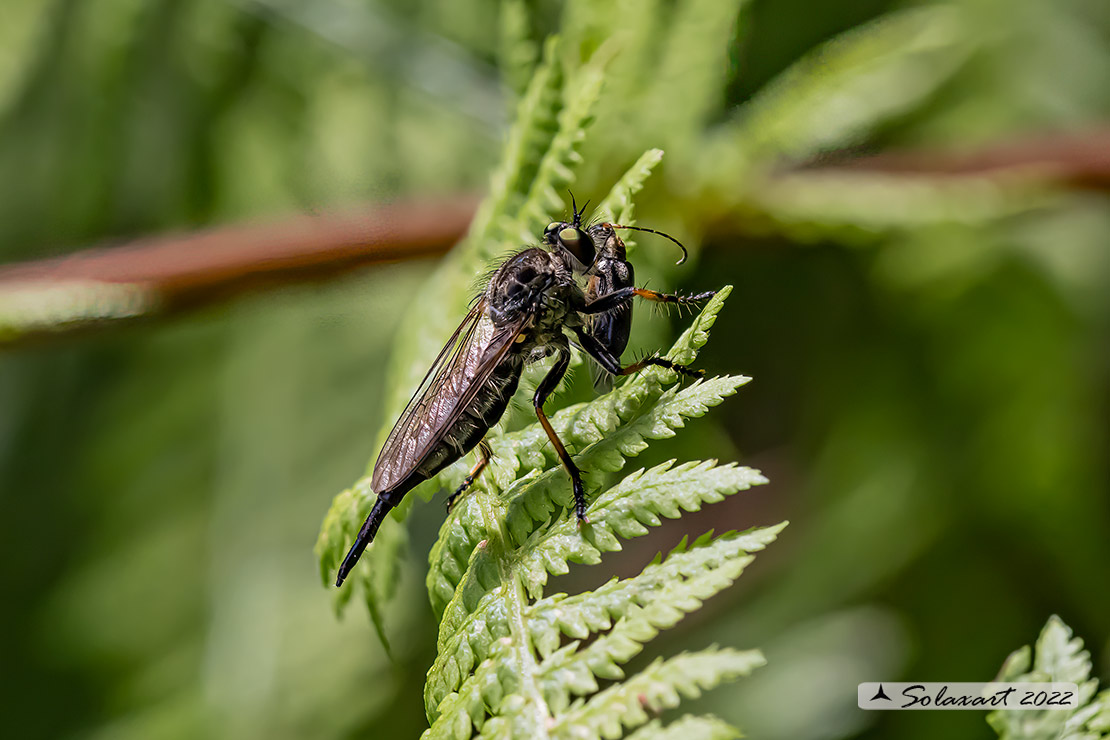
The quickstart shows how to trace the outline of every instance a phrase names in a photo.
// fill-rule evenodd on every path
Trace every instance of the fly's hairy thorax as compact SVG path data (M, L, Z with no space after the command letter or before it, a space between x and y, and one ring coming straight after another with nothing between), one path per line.
M491 317L496 325L504 326L515 325L521 327L513 352L525 363L536 361L552 353L557 347L566 345L567 341L563 329L580 324L581 320L574 307L583 304L582 293L573 272L560 255L536 247L511 256L493 276L487 289Z

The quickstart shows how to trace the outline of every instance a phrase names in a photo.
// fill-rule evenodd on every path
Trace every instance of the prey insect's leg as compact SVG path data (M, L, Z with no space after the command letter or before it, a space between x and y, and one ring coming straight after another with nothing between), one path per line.
M369 543L373 540L380 525L389 511L393 508L393 504L387 503L380 493L375 503L357 536L355 541L338 570L336 586L341 586Z
M582 314L593 314L607 312L620 306L631 298L636 297L655 302L663 303L686 304L695 303L706 300L716 294L712 291L686 296L675 294L667 294L641 288L625 287L601 296L579 309Z
M484 439L478 443L479 455L479 460L472 468L469 473L455 492L450 495L446 502L447 511L450 512L459 496L465 492L474 482L488 464L492 456L492 451L488 443Z
M575 333L582 349L601 365L604 370L614 375L620 376L632 374L650 365L663 367L684 375L695 378L704 376L704 370L691 368L687 366L678 364L664 358L650 356L622 368L619 361L603 344L580 328L576 328Z
M559 348L557 358L551 369L538 386L533 399L533 406L539 420L561 461L571 478L574 497L575 513L580 523L587 523L586 510L587 505L584 488L579 470L572 460L565 447L557 435L543 409L544 403L563 378L569 366L570 356L569 350L564 346Z

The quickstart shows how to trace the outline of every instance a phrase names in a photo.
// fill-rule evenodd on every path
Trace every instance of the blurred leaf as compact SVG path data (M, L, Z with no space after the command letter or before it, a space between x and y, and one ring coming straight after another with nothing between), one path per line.
M1082 649L1083 643L1059 617L1052 616L1038 637L1034 652L1027 645L1010 655L996 680L1004 682L1058 682L1075 683L1079 686L1078 707L1067 710L997 710L988 714L987 721L1002 739L1009 740L1094 740L1110 736L1110 689L1098 694L1098 680L1091 677L1090 653Z
M747 162L808 159L820 153L855 144L882 123L920 103L950 77L974 49L974 36L966 27L963 12L954 5L938 4L887 15L882 19L846 33L812 53L781 75L741 110L740 119L722 134L729 137Z

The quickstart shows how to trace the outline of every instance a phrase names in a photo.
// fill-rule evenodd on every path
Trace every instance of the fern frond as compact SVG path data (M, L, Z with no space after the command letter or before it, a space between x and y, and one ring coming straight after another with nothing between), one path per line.
M534 535L516 554L514 562L529 593L534 598L539 598L549 575L566 574L569 562L589 564L600 562L602 553L621 550L618 538L629 539L647 534L649 527L660 526L662 517L676 520L683 511L698 511L703 504L721 501L724 497L768 482L758 470L730 465L715 467L713 462L691 462L672 468L672 463L665 463L645 473L642 469L633 473L597 498L590 510L591 523L579 535L577 523L567 518Z
M516 96L521 97L527 89L538 57L538 45L531 37L528 7L522 0L503 0L500 5L499 26L499 66L506 84Z
M619 666L638 654L645 643L653 639L660 630L672 627L686 614L699 609L704 601L730 585L754 558L748 554L762 549L776 537L783 526L753 530L742 535L730 534L713 541L707 536L700 539L691 550L684 550L685 542L664 561L650 565L637 576L619 581L615 580L594 591L567 597L553 596L536 603L529 616L533 642L543 661L540 666L545 696L552 711L563 712L569 704L571 694L583 695L598 691L597 679L620 680L625 675ZM591 633L609 630L584 647L577 640L559 649L560 634L586 640Z
M673 386L661 393L653 405L640 404L624 419L620 409L606 419L619 419L619 425L582 449L577 458L584 469L583 478L589 486L596 487L604 474L619 471L629 458L637 455L649 446L647 440L663 439L675 436L675 430L684 426L686 418L699 418L750 380L742 376L723 376L700 381L680 390ZM537 476L523 479L504 494L507 527L516 543L522 545L532 533L536 522L545 522L554 510L553 505L571 507L573 500L563 472L553 466ZM578 428L570 436L583 442L602 428L591 424L588 435Z
M555 466L534 478L537 485L529 487L527 478L520 492L509 491L509 500L484 496L469 497L455 509L465 505L458 517L445 523L439 540L431 553L428 580L429 593L437 614L442 609L441 634L463 619L488 589L483 582L488 573L482 565L489 556L477 547L488 534L482 525L485 516L494 515L506 523L506 534L517 543L525 543L535 520L541 520L553 512L552 501L569 508L570 496L562 470ZM604 508L599 511L596 526L589 528L584 541L571 544L588 563L590 550L616 550L613 532L622 530L635 535L644 523L659 524L657 514L677 516L678 498L685 498L687 507L695 508L697 498L687 488L672 491L645 504L639 511L632 512L635 522L620 508L620 490L611 497L602 494L602 504L616 498L614 509ZM609 465L624 465L615 449L630 436L640 439L636 447L625 447L625 454L635 454L645 445L636 424L621 429L632 431L625 434L612 433L599 445L600 451L616 455L618 459ZM557 538L566 529L574 530L578 525L565 514L543 532ZM710 501L720 495L710 473L709 482L698 481L701 500ZM737 485L743 487L764 481L757 471L739 469ZM539 551L539 557L557 573L563 568L549 551ZM589 454L590 448L577 458L582 465L598 466L600 462ZM529 589L535 593L544 579L538 572L528 582ZM659 410L657 406L646 418L650 424Z
M618 153L640 147L640 142L651 141L650 137L638 135L634 143L621 134L631 125L639 129L645 118L642 113L644 100L653 83L660 44L664 42L667 29L665 4L659 0L569 0L563 7L562 28L576 28L576 34L584 37L581 46L585 51L607 39L619 43L619 53L613 61L607 83L607 95L600 103L598 113L605 125L599 135L591 141L590 151L613 153L613 146Z
M573 170L583 161L579 151L586 134L586 129L592 121L593 108L601 94L605 70L612 52L602 48L568 80L565 94L571 96L560 113L558 129L547 150L540 160L534 181L524 200L504 222L504 232L519 243L527 243L535 239L554 214L563 208L563 192L574 180Z
M370 486L370 477L366 476L336 496L325 516L314 549L314 553L318 561L322 583L326 587L331 585L334 573L362 524L376 500L376 496ZM339 589L332 602L337 614L341 613L352 595L351 589Z
M400 564L409 541L407 529L401 526L384 527L363 557L367 565L355 570L351 575L363 597L373 625L384 647L389 651L389 643L386 632L384 610L395 594L400 580ZM376 500L368 475L336 496L324 519L314 550L319 566L324 587L331 587L335 572ZM341 614L355 593L355 588L348 586L333 591L333 607L337 615Z
M747 554L757 552L773 541L785 524L728 535L710 541L706 535L687 550L681 545L664 561L651 564L635 577L611 581L595 591L569 596L559 594L537 601L524 613L532 644L543 661L540 667L542 685L549 705L558 710L566 707L568 692L580 694L598 690L593 676L610 679L623 677L617 665L633 657L659 630L673 626L683 615L699 608L702 601L731 584L753 558ZM497 597L484 599L447 640L441 640L439 653L424 691L429 718L457 711L461 704L474 714L486 697L490 672L500 664L495 655L499 640L510 633ZM611 631L580 651L576 642L558 650L562 634L581 640L612 627ZM462 680L472 670L474 676Z
M679 704L682 696L693 698L724 681L747 675L753 670L765 664L762 654L757 650L739 651L728 649L711 648L700 652L682 654L667 660L658 659L642 672L624 682L611 687L586 700L580 700L554 724L550 732L551 737L570 738L620 738L624 727L632 728L649 721L648 713L673 708Z
M734 34L740 9L748 0L684 0L675 4L660 48L656 50L657 64L648 96L642 109L650 124L650 134L669 147L689 147L689 142L696 142L711 113L723 103L722 93L728 68L728 45ZM680 151L683 158L690 152Z
M974 36L967 27L963 12L951 5L933 5L891 14L860 28L841 35L803 59L770 84L742 110L742 121L729 135L733 146L739 146L752 160L803 159L828 150L853 144L889 118L905 111L932 93L960 67L975 47Z
M516 212L532 187L540 161L548 151L558 130L560 113L563 107L563 93L565 73L558 51L559 37L549 37L544 45L543 60L537 69L517 107L515 121L503 150L502 160L491 178L490 191L477 211L465 244L472 251L481 252L480 257L487 260L499 255L500 246L486 246L489 241L501 241L498 220L510 218Z
M653 720L627 736L627 740L689 740L694 737L703 740L733 740L742 736L740 732L725 722L711 715L701 716L686 715L664 727L660 720Z
M633 196L642 189L647 178L658 163L662 160L664 153L662 149L648 149L637 160L613 186L594 212L603 217L608 213L608 220L614 223L629 225L635 225ZM635 248L635 240L630 234L622 238L629 253Z
M1035 653L1027 645L1008 656L996 680L1006 682L1069 682L1078 685L1078 707L1068 710L997 710L988 715L987 721L1003 740L1096 740L1110 736L1110 689L1098 693L1098 680L1091 677L1092 665L1089 652L1083 649L1083 643L1059 617L1051 616L1035 644Z
M848 243L875 239L895 231L904 232L936 225L978 225L1024 213L1034 208L1048 206L1060 196L1043 183L1015 178L1001 182L996 178L976 177L910 176L876 172L824 172L812 170L772 176L751 190L742 209L752 211L751 218L768 221L779 232L801 242L835 239Z

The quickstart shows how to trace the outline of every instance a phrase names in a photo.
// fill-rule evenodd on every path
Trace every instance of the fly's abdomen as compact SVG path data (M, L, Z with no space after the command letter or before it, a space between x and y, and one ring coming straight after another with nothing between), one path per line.
M493 372L468 406L445 433L442 438L410 473L393 487L377 494L395 507L407 492L424 481L429 479L473 449L495 423L499 421L518 386L523 364L519 356L510 355Z
M509 356L492 375L484 388L479 392L471 406L463 414L453 431L455 448L460 450L459 456L471 450L501 418L518 386L523 366L523 362L516 356Z

